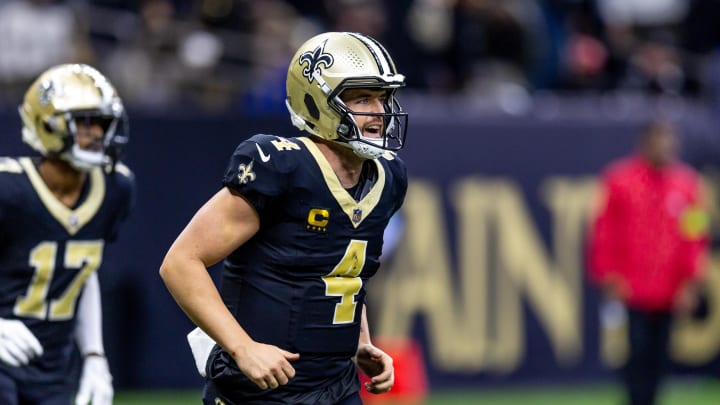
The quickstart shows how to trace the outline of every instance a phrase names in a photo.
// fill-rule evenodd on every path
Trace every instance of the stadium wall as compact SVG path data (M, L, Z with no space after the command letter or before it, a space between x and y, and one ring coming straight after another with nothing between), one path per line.
M372 330L377 337L407 338L420 342L431 388L462 388L486 384L563 383L604 379L624 360L622 329L604 328L599 320L597 295L584 280L584 238L598 172L604 164L632 149L635 135L651 111L620 115L571 103L520 116L500 112L480 113L465 105L457 109L447 103L429 103L421 100L407 105L411 115L407 147L401 154L407 165L411 183L401 218L403 236L393 252L389 252L379 276L371 281L369 303ZM137 175L138 197L136 208L117 241L110 246L101 278L104 295L106 344L117 388L193 388L200 384L184 337L193 327L168 294L157 273L165 251L198 207L218 189L227 160L239 141L259 132L288 136L295 134L286 117L201 116L194 114L154 114L131 111L131 140L126 161ZM676 326L673 349L675 366L679 372L720 374L720 257L716 257L702 313ZM685 109L679 119L685 140L684 157L707 175L710 185L716 190L716 169L720 161L720 134L711 113ZM32 153L20 141L19 120L13 111L0 112L2 156Z

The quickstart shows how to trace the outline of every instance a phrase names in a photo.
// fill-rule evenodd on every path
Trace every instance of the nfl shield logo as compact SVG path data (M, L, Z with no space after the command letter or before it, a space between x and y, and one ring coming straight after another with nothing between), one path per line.
M79 221L78 217L74 214L71 214L69 218L68 223L70 227L70 228L74 229L78 227Z
M353 210L352 221L356 223L360 222L360 221L362 217L362 210L358 208L356 208Z

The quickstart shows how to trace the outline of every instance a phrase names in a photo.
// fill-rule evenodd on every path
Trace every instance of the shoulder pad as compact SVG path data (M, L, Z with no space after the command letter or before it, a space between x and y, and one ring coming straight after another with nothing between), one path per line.
M238 158L244 156L255 161L254 165L257 170L259 165L264 166L273 171L288 173L294 170L299 161L296 157L297 155L289 152L302 150L298 140L271 135L256 135L241 143L235 151L235 154Z
M261 146L270 148L270 151L279 151L300 150L301 148L298 142L292 138L287 138L273 135L260 134L252 136L249 140Z

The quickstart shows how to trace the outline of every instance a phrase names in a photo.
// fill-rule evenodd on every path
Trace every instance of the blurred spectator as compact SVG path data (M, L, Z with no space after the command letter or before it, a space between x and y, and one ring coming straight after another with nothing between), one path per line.
M254 60L248 50L251 45L250 33L253 20L250 4L246 1L216 0L202 0L194 2L195 6L179 37L178 54L181 70L178 81L183 98L210 110L224 110L234 105L239 93L248 86L250 79L248 74Z
M382 38L386 32L388 23L387 18L387 12L383 3L379 0L342 0L336 1L330 0L326 0L326 5L329 15L329 25L331 30L337 31L360 32L375 38Z
M591 230L589 245L589 277L603 292L608 305L625 306L628 315L630 352L623 376L630 405L650 405L656 403L656 396L667 364L670 327L674 314L691 312L696 305L700 283L703 277L708 245L708 217L699 175L691 168L677 159L677 136L672 124L659 120L650 123L640 136L637 153L613 163L602 173L599 209Z
M298 40L322 31L358 31L380 39L394 56L399 69L407 74L407 87L432 94L465 96L474 103L513 113L527 113L537 90L584 92L612 91L701 98L720 104L720 30L716 23L720 10L716 0L396 0L200 0L196 1L158 0L0 0L0 100L15 100L30 79L49 65L67 61L95 61L115 79L128 104L162 109L181 104L222 112L238 108L253 114L284 113L280 91L285 65Z
M597 5L600 16L604 24L610 53L618 69L616 86L623 89L636 90L657 94L680 95L686 92L688 85L680 47L679 29L687 13L689 2L685 0L598 0Z
M0 3L0 102L14 103L21 98L24 91L37 76L51 66L67 62L76 62L89 63L93 62L93 53L89 43L87 29L78 12L62 1L48 0L15 0Z
M283 114L287 111L285 105L285 84L288 63L299 45L307 38L313 36L321 31L321 27L299 14L294 7L282 0L265 0L251 3L250 14L253 22L250 43L246 51L249 55L252 62L247 88L242 94L242 110L250 114Z
M608 89L610 81L610 56L607 44L604 39L604 28L601 20L597 14L595 4L589 0L545 0L545 14L551 39L548 50L554 54L545 56L546 64L551 67L545 72L546 80L541 84L546 84L544 88L552 88L564 90L593 90Z
M512 11L507 3L494 0L461 0L456 4L456 33L453 46L456 54L453 62L459 82L458 86L465 92L475 94L487 94L495 91L496 86L506 83L512 83L527 87L524 69L530 59L530 48L527 33L522 21Z
M489 0L461 0L456 3L455 12L455 33L452 48L452 67L455 72L457 90L461 93L477 98L486 98L504 110L511 113L522 112L527 109L531 84L529 80L530 72L536 67L539 52L543 52L547 48L545 26L545 21L537 2L533 0L513 0L509 1Z
M389 52L393 54L397 68L405 74L407 86L419 89L446 92L452 87L453 79L447 61L453 33L452 2L445 0L397 0L390 2L375 0L346 0L336 1L322 0L324 7L316 15L321 18L328 30L361 32L370 35L386 45Z
M179 75L179 63L177 55L179 27L175 19L175 7L170 0L143 0L138 11L118 20L117 25L113 29L118 41L102 61L104 70L113 78L129 103L146 107L165 105L172 102L178 97L176 84L176 80Z
M454 25L454 6L451 1L443 0L410 0L404 5L400 2L393 2L394 7L389 7L391 20L399 23L390 24L389 29L390 33L387 43L402 71L408 75L408 86L413 86L434 92L447 93L456 86L448 61L455 32Z
M212 110L224 110L237 98L238 88L247 83L241 79L247 75L247 69L251 61L249 57L231 59L242 52L232 51L229 46L242 49L247 54L249 39L235 28L245 24L239 17L245 10L239 11L244 3L234 2L201 1L192 3L191 7L182 7L171 0L141 0L139 10L103 7L96 7L97 14L104 17L94 28L95 35L111 38L114 43L105 52L103 60L106 70L114 77L129 103L152 108L162 108L172 105L182 104Z
M720 24L716 23L720 20L720 2L713 0L695 0L690 3L688 15L682 25L683 40L682 45L686 52L685 56L690 78L696 84L699 95L713 103L716 108L720 107Z

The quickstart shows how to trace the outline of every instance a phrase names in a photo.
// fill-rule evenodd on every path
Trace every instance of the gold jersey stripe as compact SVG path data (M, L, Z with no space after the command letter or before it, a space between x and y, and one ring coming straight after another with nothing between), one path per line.
M45 183L36 169L30 158L25 157L19 160L31 183L41 200L51 214L67 231L71 235L75 234L94 217L102 204L105 196L105 181L101 167L94 168L89 172L90 189L85 201L75 209L70 209L59 200L55 196Z
M296 138L303 142L318 164L320 168L327 186L338 203L349 218L354 227L357 228L379 203L385 183L385 172L382 166L378 160L372 160L377 168L378 178L370 191L358 202L343 188L336 174L325 157L314 142L307 138ZM361 214L360 219L354 218L354 211L357 209L361 210Z

